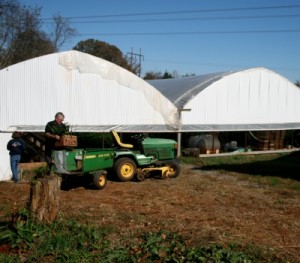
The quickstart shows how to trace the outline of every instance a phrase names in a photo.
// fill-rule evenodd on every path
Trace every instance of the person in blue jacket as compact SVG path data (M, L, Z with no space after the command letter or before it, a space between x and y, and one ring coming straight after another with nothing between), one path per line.
M7 150L9 150L10 159L10 163L12 172L12 179L16 184L19 180L18 173L18 165L20 161L22 153L23 153L26 147L26 143L21 138L21 133L16 131L12 133L12 139L8 142L7 146Z

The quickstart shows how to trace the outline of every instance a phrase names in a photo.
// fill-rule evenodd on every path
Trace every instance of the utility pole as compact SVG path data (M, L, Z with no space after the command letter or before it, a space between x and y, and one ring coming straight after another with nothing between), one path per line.
M141 64L142 58L144 61L144 57L141 53L141 47L140 50L139 54L133 52L133 48L131 48L131 52L128 52L126 53L130 55L130 64L132 69L134 65L134 63L135 63L137 59L136 58L138 57L138 75L140 78L141 74Z

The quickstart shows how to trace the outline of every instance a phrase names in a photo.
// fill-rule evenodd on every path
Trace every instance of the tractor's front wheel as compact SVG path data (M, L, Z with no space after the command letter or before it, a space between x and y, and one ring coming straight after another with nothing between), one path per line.
M119 180L123 182L130 181L133 179L136 172L136 166L135 162L131 159L126 157L124 157L117 160L114 165L114 170Z
M100 171L96 173L93 176L93 183L97 189L101 190L102 189L106 186L107 182L107 180L106 173L104 171Z

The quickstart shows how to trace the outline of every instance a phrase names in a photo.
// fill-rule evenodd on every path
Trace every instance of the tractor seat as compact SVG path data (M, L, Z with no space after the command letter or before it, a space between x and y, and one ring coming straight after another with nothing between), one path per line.
M116 142L119 147L124 148L132 149L134 146L132 144L128 144L122 143L120 138L117 132L113 130L111 130L111 135L112 133L115 142Z

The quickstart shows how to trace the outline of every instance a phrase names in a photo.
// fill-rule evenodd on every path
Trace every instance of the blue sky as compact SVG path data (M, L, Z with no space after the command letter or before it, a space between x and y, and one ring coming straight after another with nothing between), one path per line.
M264 67L274 71L293 82L300 79L300 0L158 0L87 0L83 1L65 0L19 0L25 5L42 7L42 18L49 18L58 13L64 17L68 17L72 27L76 28L79 34L63 47L63 50L70 50L81 40L92 38L100 40L116 46L125 54L132 51L137 54L141 52L143 56L142 65L142 75L149 71L171 72L176 71L178 75L193 74L199 75L203 74L233 70L240 70L255 67ZM44 31L48 31L50 24L45 24Z

